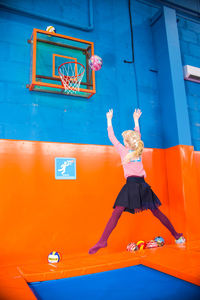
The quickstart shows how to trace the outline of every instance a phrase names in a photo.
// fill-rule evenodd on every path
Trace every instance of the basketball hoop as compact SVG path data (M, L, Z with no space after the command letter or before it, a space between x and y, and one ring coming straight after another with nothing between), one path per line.
M84 75L85 69L85 68L82 64L75 61L71 61L61 64L58 68L58 72L61 79L62 84L65 89L65 92L67 92L67 94L72 94L77 92L78 90L79 92L80 84Z

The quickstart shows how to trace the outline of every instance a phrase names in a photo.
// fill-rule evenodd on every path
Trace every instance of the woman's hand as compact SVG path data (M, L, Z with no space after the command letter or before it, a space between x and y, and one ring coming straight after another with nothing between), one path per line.
M140 117L142 113L140 109L135 109L134 113L133 114L133 119L135 120L139 120Z
M112 120L113 114L113 109L109 109L109 110L106 114L107 120Z

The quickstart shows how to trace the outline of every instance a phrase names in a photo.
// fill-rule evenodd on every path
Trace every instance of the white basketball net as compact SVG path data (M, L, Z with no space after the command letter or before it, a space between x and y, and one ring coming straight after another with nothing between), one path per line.
M79 92L80 84L84 75L85 69L86 68L82 65L76 62L70 62L68 63L63 64L58 68L58 72L61 79L63 85L67 94L75 94L78 90Z

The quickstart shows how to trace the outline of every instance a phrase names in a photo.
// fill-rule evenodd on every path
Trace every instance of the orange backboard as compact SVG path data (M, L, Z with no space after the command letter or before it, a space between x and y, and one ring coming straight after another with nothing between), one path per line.
M63 86L58 73L58 67L63 63L71 61L81 63L85 68L85 72L79 88L73 96L89 98L96 93L95 86L95 72L90 69L88 61L91 56L94 55L94 46L93 42L83 40L55 33L51 33L38 29L34 29L31 37L28 41L31 46L31 59L30 82L27 86L30 91L36 91L53 93L57 94L68 95Z

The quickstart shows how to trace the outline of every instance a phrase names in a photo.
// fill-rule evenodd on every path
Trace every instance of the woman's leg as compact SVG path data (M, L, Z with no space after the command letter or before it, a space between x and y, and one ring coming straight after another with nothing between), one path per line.
M89 251L89 254L93 254L97 252L99 249L107 246L107 241L111 233L116 226L121 215L125 208L125 207L120 206L116 206L113 212L111 217L108 222L102 235L100 239L97 243L97 244L92 247Z
M159 209L160 208L155 208L157 209L151 209L151 211L155 217L157 217L164 226L169 230L176 240L180 238L183 234L181 233L177 233L174 228L170 221L169 220Z

